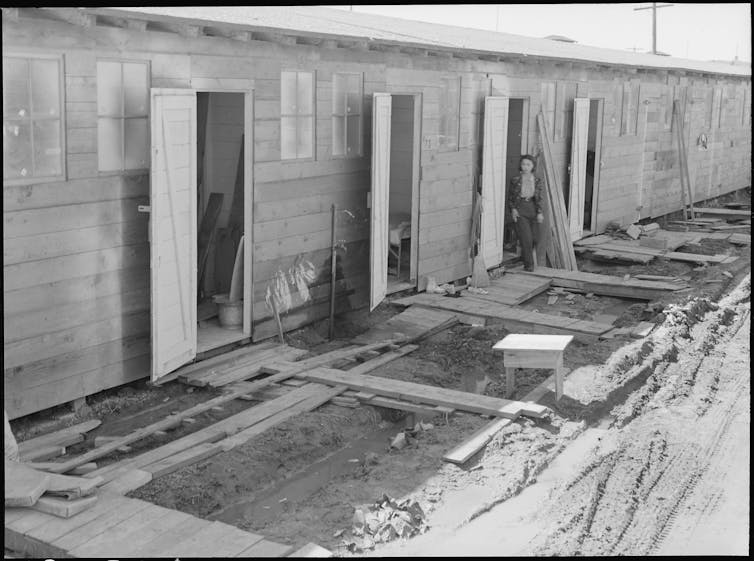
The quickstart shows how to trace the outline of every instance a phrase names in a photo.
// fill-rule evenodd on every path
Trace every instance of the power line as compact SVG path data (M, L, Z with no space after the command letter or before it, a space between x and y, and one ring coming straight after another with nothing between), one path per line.
M652 11L652 54L657 54L656 27L656 10L660 8L670 7L674 4L667 4L659 6L653 1L652 6L648 6L644 7L634 8L634 11L644 10L651 9Z

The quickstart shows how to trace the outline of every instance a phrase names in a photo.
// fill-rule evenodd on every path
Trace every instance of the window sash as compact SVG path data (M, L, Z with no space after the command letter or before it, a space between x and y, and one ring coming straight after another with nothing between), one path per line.
M332 152L334 156L353 157L361 157L363 152L363 141L362 137L363 127L362 119L363 107L363 73L335 73L333 77L333 96L332 119L333 134L332 139Z
M309 159L314 157L315 147L315 104L314 93L316 89L316 77L314 72L308 71L281 71L281 145L281 160ZM308 87L302 84L302 76L307 76L309 92L301 92L303 87ZM286 81L292 79L292 91L286 91ZM292 130L293 137L287 137L284 131L288 129ZM310 122L310 130L304 131L306 122ZM302 107L309 110L302 112ZM307 98L302 97L308 93Z
M149 167L148 157L149 123L149 63L145 61L139 61L100 59L97 62L97 78L98 96L97 107L98 129L98 171L105 173L120 172L145 169ZM101 75L100 70L105 65L118 65L119 74L118 93L118 111L102 110L100 99L101 88L110 87L105 82L107 76ZM143 110L129 110L127 90L136 88L132 86L126 86L126 65L134 69L140 67L143 71L144 81L142 85L143 89ZM100 144L102 127L107 122L117 123L118 137L117 142L120 154L117 167L108 163ZM145 146L141 149L137 146L132 146L127 142L128 132L134 128L128 126L129 122L136 122L140 120L147 120ZM147 157L143 157L144 165L128 165L129 160L138 160L138 154L145 149ZM133 82L133 76L128 78Z
M19 53L8 53L3 56L4 65L10 59L24 60L25 64L25 97L23 114L10 114L7 110L8 89L3 87L3 120L4 136L12 129L25 129L28 133L28 153L24 159L29 162L30 173L22 173L28 169L24 166L18 174L6 175L6 165L3 171L4 180L10 184L21 184L65 178L65 157L63 66L62 56ZM39 113L36 108L34 83L35 61L55 62L57 75L54 81L56 92L56 106L53 113ZM45 150L44 158L40 158L38 154L43 137L37 138L37 128L40 132L50 127L39 126L43 123L49 125L57 122L57 140L56 145ZM53 164L54 170L45 173L39 170L43 161L49 162L49 156L57 156ZM11 149L9 145L4 147L4 156L7 149ZM5 165L9 162L4 157Z

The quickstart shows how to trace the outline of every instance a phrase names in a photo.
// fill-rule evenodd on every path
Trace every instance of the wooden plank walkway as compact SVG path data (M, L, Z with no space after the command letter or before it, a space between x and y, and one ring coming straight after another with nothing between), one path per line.
M585 342L594 342L598 336L607 331L613 327L594 322L532 312L486 300L480 299L475 296L464 292L461 297L454 298L431 294L419 294L397 300L393 303L408 306L415 305L436 308L458 312L459 318L466 317L465 321L485 323L488 319L499 321L507 329L514 332L521 331L528 333L561 334L572 334L578 339Z
M577 271L568 271L543 267L535 267L534 271L521 274L534 275L551 279L553 285L595 294L646 300L656 300L671 291L678 290L685 287L674 283L628 279L620 277Z
M251 555L254 547L257 555L282 556L292 551L292 547L268 540L263 537L220 522L204 520L191 515L143 501L100 491L96 505L67 519L26 508L5 508L5 547L31 557L85 557L94 558L207 556L216 557Z
M375 376L355 374L338 370L322 367L297 374L302 379L336 386L341 385L353 389L391 398L452 408L482 414L514 419L521 415L541 417L548 412L548 408L540 405L492 397L466 392Z
M454 317L453 313L437 310L412 307L396 315L379 325L374 327L352 339L351 342L355 344L368 344L402 336L412 338L420 336Z
M508 272L501 277L490 281L490 285L484 289L488 294L474 293L474 297L481 299L512 306L518 305L547 290L551 284L551 279L530 276L512 272Z

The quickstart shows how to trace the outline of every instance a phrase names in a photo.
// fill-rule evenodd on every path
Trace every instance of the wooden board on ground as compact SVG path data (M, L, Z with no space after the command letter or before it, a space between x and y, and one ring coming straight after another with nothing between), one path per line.
M351 342L355 344L368 344L402 335L408 338L418 337L454 317L454 314L438 310L409 308L387 320L383 323L374 327L352 339Z
M156 478L179 469L185 466L191 465L216 454L223 450L219 445L212 443L203 443L168 457L164 459L145 466L143 470L152 474L152 478Z
M572 334L584 341L592 341L602 333L606 331L611 327L593 322L562 317L527 311L517 308L480 299L470 294L464 294L456 299L433 294L423 293L400 299L394 302L403 305L417 305L444 309L474 316L493 319L500 322L507 329L511 331L520 331L559 334Z
M63 499L56 497L42 496L29 508L64 518L69 518L78 514L94 506L97 500L96 494L71 500Z
M257 358L250 362L241 364L226 371L222 371L205 380L207 384L212 387L221 387L230 383L247 379L255 376L261 374L263 367L270 363L280 361L293 361L307 354L308 350L281 345L281 347L269 350L266 356Z
M310 542L289 555L289 557L303 557L314 558L318 557L325 558L334 556L332 552L312 542Z
M43 448L49 446L56 446L65 447L82 441L84 434L96 428L101 424L101 420L93 419L57 431L32 438L18 443L19 453L29 452L35 449Z
M116 472L118 475L102 487L100 491L104 491L123 495L140 487L150 482L153 478L151 473L140 469L129 469L124 473Z
M32 462L37 462L51 459L65 454L66 450L65 446L53 445L36 448L22 452L19 452L20 460L25 463ZM82 442L85 438L80 435L78 437Z
M9 460L6 456L4 466L5 506L31 506L36 502L48 488L50 481L50 474L38 471L28 467L21 463Z
M751 218L751 210L747 209L740 209L740 210L728 208L718 208L698 207L694 207L694 212L703 215L712 215L727 219L730 218Z
M477 293L473 293L474 297L502 304L514 306L522 303L547 290L551 283L550 279L538 278L511 272L505 274L501 277L490 281L490 285L484 289L488 294Z
M314 388L314 394L293 406L281 411L250 427L222 440L217 443L225 452L237 446L245 443L250 439L259 434L301 413L309 412L326 403L334 397L342 393L347 389L346 386L340 385L333 387L323 387L316 384L308 384Z
M298 373L345 357L358 355L366 351L380 349L401 342L403 338L386 340L382 342L353 348L341 349L306 359L293 364L297 365L291 369L248 384L244 388L231 391L168 417L123 437L122 439L115 441L58 465L49 471L57 473L65 473L76 467L102 457L123 446L147 437L160 430L165 430L175 426L180 423L182 419L191 417L270 384L284 380Z
M520 415L542 417L549 411L546 407L443 388L367 375L355 375L345 372L321 367L310 371L300 373L296 376L310 381L335 385L341 385L361 391L367 391L382 396L406 401L438 405L476 413L516 419Z
M751 245L751 236L748 234L743 234L737 233L735 234L731 234L728 240L731 243L737 245Z
M638 253L623 251L613 251L601 248L603 246L593 246L586 248L578 248L578 253L589 253L591 259L595 260L611 262L624 262L646 264L652 261L656 256L649 254Z
M145 467L202 444L216 442L256 424L282 410L286 410L317 393L317 385L310 385L295 389L285 395L267 402L256 405L223 420L160 447L143 453L137 456L104 467L90 473L85 477L93 477L100 476L109 481L123 474L125 470L137 468L144 469ZM241 392L244 390L238 389L233 392Z
M503 428L513 422L509 419L495 419L475 432L466 440L443 456L443 460L454 464L461 465L465 463L472 456L488 444L497 433Z
M171 379L177 378L182 381L188 381L193 377L202 375L211 369L220 365L227 365L232 362L237 362L255 354L278 345L278 343L273 341L268 341L257 344L244 346L238 349L187 365L170 374ZM163 384L163 378L157 381Z
M602 295L648 300L655 300L672 291L679 290L678 283L673 283L628 279L620 277L577 271L569 271L540 267L535 267L534 271L521 274L542 276L552 279L552 285L571 289L586 293L592 293Z

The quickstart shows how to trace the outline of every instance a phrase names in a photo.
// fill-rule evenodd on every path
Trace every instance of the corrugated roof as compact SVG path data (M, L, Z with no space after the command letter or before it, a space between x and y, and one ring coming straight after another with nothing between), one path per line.
M518 55L659 69L682 69L732 75L751 76L751 67L708 61L700 61L595 47L574 43L566 43L505 33L437 24L314 6L234 6L228 7L191 6L177 7L93 8L89 12L152 19L163 17L182 20L187 23L191 20L203 22L207 25L228 25L255 31L274 31L337 38L345 38L420 47L459 50L499 55Z

